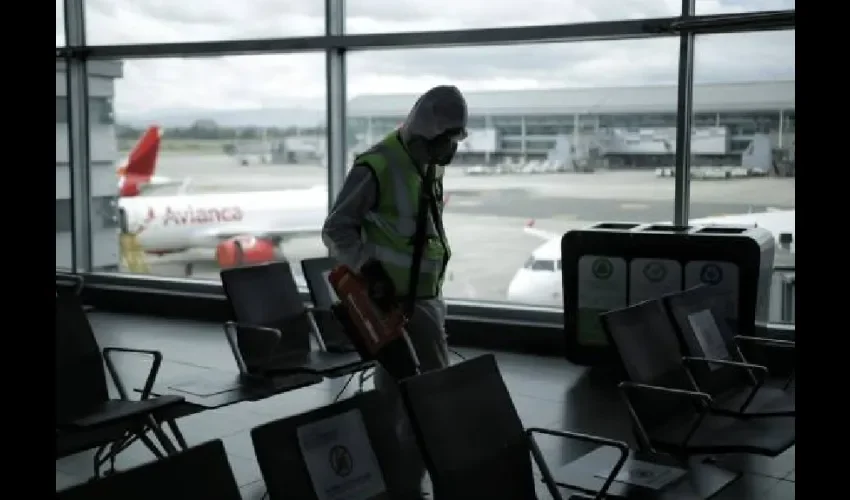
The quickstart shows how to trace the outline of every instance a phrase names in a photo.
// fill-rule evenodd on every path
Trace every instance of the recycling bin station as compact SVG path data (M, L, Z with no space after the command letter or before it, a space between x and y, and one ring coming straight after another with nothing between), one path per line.
M728 314L739 335L753 335L756 321L767 321L775 247L775 241L771 232L763 228L738 225L696 225L677 227L672 225L613 222L601 222L587 228L566 232L561 241L566 356L571 362L582 365L593 365L613 360L615 354L609 345L599 319L599 314L703 284L718 286L729 293Z

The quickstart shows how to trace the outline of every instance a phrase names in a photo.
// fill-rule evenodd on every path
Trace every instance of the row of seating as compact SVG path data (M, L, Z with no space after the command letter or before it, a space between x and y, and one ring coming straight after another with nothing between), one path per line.
M701 457L744 453L775 457L795 444L795 398L794 373L786 380L769 380L767 367L747 362L739 347L741 343L760 343L784 349L795 349L793 342L735 335L727 293L718 287L701 286L605 313L599 316L609 341L618 354L622 381L618 386L628 411L637 444L636 452L626 465L628 472L638 467L643 474L617 482L610 492L615 495L626 496L630 487L641 486L657 490L672 488L671 494L708 499L736 479L739 474L721 468ZM587 470L606 457L605 452L593 452L564 467L556 477L561 484L586 485Z
M640 483L629 474L646 475L649 465L660 464L669 478L682 474L701 475L709 466L688 461L688 456L747 452L775 457L794 444L795 437L793 376L780 385L770 385L765 368L747 362L737 345L741 343L765 343L791 350L795 344L735 335L724 319L729 313L718 305L725 299L716 288L702 287L602 315L603 326L621 358L625 381L620 385L637 439L637 451L627 460L602 448L574 461L553 478L527 435L524 448L500 436L511 436L510 426L520 422L495 366L484 370L479 359L444 370L407 379L405 388L428 383L431 398L444 398L439 406L417 408L421 401L429 401L426 393L405 398L435 487L465 482L480 495L484 476L499 487L493 492L516 491L514 498L533 498L532 494L492 480L494 476L511 476L511 471L530 470L529 446L554 496L554 483L594 494L606 491L621 496ZM315 351L302 339L311 333L321 335L299 298L287 263L275 264L223 271L222 278L236 318L247 316L262 325L236 330L228 337L243 374L257 379L274 378L279 372L267 368L270 359L283 359L283 375L304 371L304 354ZM738 477L715 468L707 472L711 480L679 481L680 487L693 490L704 499ZM495 374L502 395L493 399L474 384ZM577 437L626 449L624 444L564 432L565 436ZM424 435L429 422L445 418L432 435ZM157 426L141 428L141 433L161 434ZM487 454L482 450L495 443L502 447ZM433 481L445 467L447 479ZM456 428L462 431L456 437L444 434ZM141 388L144 402L153 391ZM469 380L456 378L458 373L471 374ZM479 481L471 471L481 465ZM291 282L296 294L280 285ZM449 499L452 491L465 491L442 487ZM314 373L337 375L337 369ZM170 421L161 414L154 422ZM259 461L263 463L259 446L255 441ZM481 431L492 422L493 432ZM273 396L274 390L255 397ZM463 478L451 476L463 470ZM251 343L264 337L270 341ZM467 418L473 423L463 428ZM276 350L280 357L268 355Z
M265 397L319 382L324 377L363 371L372 364L363 361L328 315L333 299L324 275L334 265L331 258L308 259L302 263L314 303L321 305L315 311L307 309L300 298L289 264L285 262L222 271L226 292L237 322L230 322L224 327L240 372L236 385L244 390L264 385L269 377L287 379L272 390L259 391L243 390L231 391L230 397L201 402L191 387L157 383L157 378L163 358L158 351L108 347L99 348L79 297L84 282L78 275L57 272L56 323L56 413L57 459L96 446L97 450L94 465L95 475L99 475L102 465L114 462L117 455L137 440L141 440L155 456L161 458L177 449L161 428L163 424L170 428L179 446L186 446L175 420L181 416L246 400ZM115 356L122 353L141 354L149 357L152 363L137 401L130 397L133 390L124 383L116 370ZM330 352L312 314L326 313L322 318L333 346ZM109 398L104 366L118 394L118 398ZM310 339L312 333L321 347L318 351L312 349ZM156 447L151 436L161 445Z
M170 430L180 445L185 448L185 441L175 421L180 416L178 407L184 398L174 395L155 397L151 391L162 362L162 354L156 351L111 347L100 350L79 297L82 286L82 279L57 276L55 348L55 383L56 459L93 448L97 448L94 459L94 475L98 476L103 465L109 462L114 467L115 456L137 441L141 441L158 459L177 452L177 448L162 428L163 424ZM116 367L114 356L127 353L147 356L153 360L139 399L132 398ZM118 398L110 397L104 366L118 394Z
M480 498L536 499L532 458L540 469L545 483L554 498L562 498L532 436L539 432L619 449L619 459L608 464L608 479L596 498L601 498L627 457L628 449L624 443L576 433L541 429L524 429L493 355L484 355L441 370L405 379L400 387L424 461L429 471L435 497L441 500ZM271 500L286 499L360 498L419 499L422 494L403 481L402 467L407 461L394 434L386 399L376 391L368 391L337 403L259 426L251 431L255 453ZM171 457L66 490L57 495L62 499L147 499L165 496L172 498L239 499L239 492L220 441L213 441Z

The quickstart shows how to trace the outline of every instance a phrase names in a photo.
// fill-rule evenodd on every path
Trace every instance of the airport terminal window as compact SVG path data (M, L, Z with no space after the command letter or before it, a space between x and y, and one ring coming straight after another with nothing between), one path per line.
M636 220L644 222L671 221L674 193L657 187L670 181L656 178L652 170L607 172L594 175L574 175L574 171L604 170L606 159L594 154L597 120L591 109L598 102L623 102L622 115L641 108L644 98L634 87L637 79L646 84L665 84L676 81L678 62L678 38L663 39L485 47L352 52L348 59L349 116L375 116L379 111L396 115L407 113L419 94L438 82L453 82L466 93L470 117L488 117L488 110L497 110L489 117L497 136L496 151L488 151L489 144L483 143L447 168L444 188L449 197L444 220L453 251L444 288L446 298L486 301L504 301L562 308L561 276L556 262L560 257L560 239L565 231L602 221ZM577 134L539 134L522 149L523 124L546 123L558 130L572 130L576 113L582 126ZM676 85L669 89L667 114L676 113ZM652 60L653 70L648 72L634 62ZM385 109L390 93L398 110ZM523 264L533 257L534 269L525 269ZM504 88L494 87L494 82L504 82Z
M749 102L754 109L749 112L742 110L718 114L722 135L702 133L695 127L691 145L692 161L690 196L690 222L739 223L753 223L772 232L776 240L775 264L780 270L774 273L770 304L770 320L776 322L794 321L783 305L793 298L793 287L784 286L790 269L795 267L794 215L795 207L794 133L792 117L795 104L795 30L700 36L696 40L694 73L696 89L704 82L717 81L719 77L736 84L730 86L728 92L738 93L737 102ZM736 46L736 58L727 65L719 64L726 47ZM694 91L694 109L705 109L708 95ZM713 159L713 166L705 166L706 159Z
M62 47L66 46L65 27L64 4L64 0L56 0L55 28L56 40L56 47Z
M795 9L796 4L796 0L761 0L757 2L731 1L727 2L714 0L695 0L695 15L726 14L778 10Z
M120 239L122 255L121 271L159 276L217 280L222 267L284 257L291 261L296 274L300 274L300 259L327 255L318 234L327 212L327 192L324 54L264 55L230 57L124 60L124 79L115 82L115 131L120 149L113 160L126 159L134 147L158 150L158 155L130 165L122 163L127 171L147 179L132 189L125 184L117 207L126 212L126 233ZM97 208L105 236L110 208L105 199ZM105 237L95 244L116 245L114 224L110 242ZM115 175L112 169L98 169L92 175ZM169 185L177 190L175 195L160 196ZM162 127L161 135L150 128L156 124ZM93 143L90 150L104 150ZM92 133L92 141L104 136Z
M87 44L96 45L137 44L175 42L188 42L310 36L323 35L325 27L324 3L315 1L289 0L266 2L250 0L236 4L229 2L219 3L200 0L182 0L178 9L172 3L153 0L112 0L105 2L85 1L86 34Z
M389 4L381 0L346 0L346 31L353 34L425 31L544 25L563 23L575 23L673 16L681 14L680 4L656 0L649 0L636 4L604 1L592 2L578 6L573 3L559 0L527 0L519 10L515 0L491 0L487 2L459 2L452 0L433 0L424 4L413 0L400 0Z

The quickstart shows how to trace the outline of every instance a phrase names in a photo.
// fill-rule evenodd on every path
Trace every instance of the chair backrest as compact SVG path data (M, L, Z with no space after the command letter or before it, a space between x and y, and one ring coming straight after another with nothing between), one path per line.
M494 355L488 354L443 369L402 380L400 387L417 440L432 481L435 497L451 499L486 498L509 498L525 500L536 498L529 444L522 423L500 373Z
M746 361L735 340L734 335L725 319L723 308L728 301L728 292L716 286L698 286L679 293L664 296L664 302L670 317L676 329L683 351L689 356L723 360ZM737 387L749 384L750 380L747 372L738 368L713 365L693 364L692 370L699 386L708 393L716 395Z
M675 330L660 299L642 302L625 308L610 311L600 315L603 327L610 343L618 354L628 378L632 382L675 389L696 390L682 359L682 353ZM695 411L687 399L645 392L633 392L632 402L643 424L648 427L662 424L675 415Z
M403 486L399 481L402 456L398 441L389 430L394 426L387 409L386 399L376 391L369 391L330 405L262 425L252 430L251 435L257 459L271 500L293 498L308 500L337 496L317 493L324 489L335 489L341 498L409 498L400 490Z
M57 500L144 500L172 498L177 499L201 498L207 500L241 500L241 494L221 440L207 442L173 455L92 482L84 483L57 493Z
M310 335L311 325L307 316L305 306L301 298L289 263L284 261L225 269L220 272L223 288L232 309L234 320L238 323L279 329L283 334L279 348L290 350L310 350Z
M301 264L303 274L308 287L312 303L316 309L324 311L330 311L333 304L339 300L329 283L328 279L328 275L333 268L337 263L336 259L332 257L317 257L317 258L302 259Z
M331 306L336 303L338 299L328 280L328 275L337 263L336 259L332 257L320 257L301 260L302 271L306 281L314 308L314 316L324 339L329 348L342 346L354 349L345 333L342 325L336 318L332 312Z
M58 425L68 423L78 417L84 416L109 398L105 370L101 352L79 297L74 294L59 294L56 298L56 329L55 334L56 364L55 369L56 419Z

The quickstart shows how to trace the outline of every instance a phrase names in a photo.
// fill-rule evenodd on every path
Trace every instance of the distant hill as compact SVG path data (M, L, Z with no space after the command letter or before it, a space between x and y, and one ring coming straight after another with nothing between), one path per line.
M131 115L118 115L115 121L133 127L145 127L155 123L167 128L176 127L188 127L198 120L212 120L221 126L230 127L276 127L283 128L292 126L301 127L317 127L325 122L325 110L301 108L271 108L267 109L239 110L171 110L164 112L156 112Z

